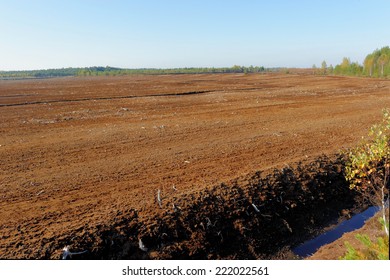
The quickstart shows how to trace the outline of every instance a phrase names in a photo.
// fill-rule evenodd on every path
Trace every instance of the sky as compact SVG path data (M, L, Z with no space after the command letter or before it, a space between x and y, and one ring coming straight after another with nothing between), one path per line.
M301 0L156 0L0 0L0 70L24 70L75 67L104 66L131 68L223 67L229 67L234 65L276 67L310 67L314 64L320 66L322 61L335 65L340 63L343 57L348 57L353 61L363 62L366 55L377 49L390 44L390 25L389 21L390 1L386 0Z

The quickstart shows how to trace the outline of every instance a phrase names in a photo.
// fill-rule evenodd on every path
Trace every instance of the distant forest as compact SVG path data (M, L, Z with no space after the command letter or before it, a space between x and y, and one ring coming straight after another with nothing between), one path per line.
M188 68L173 68L169 69L149 68L129 69L117 68L108 66L104 67L68 68L39 70L17 71L0 71L0 79L18 79L41 78L76 76L115 76L139 74L155 75L168 74L194 74L217 73L255 73L284 71L289 74L288 68L267 68L256 66L250 66L248 67L236 65L232 67L209 68L198 68L194 67ZM348 57L344 57L341 63L335 66L331 65L327 65L326 61L323 61L320 67L313 65L313 73L325 75L329 74L334 75L366 76L369 77L390 77L390 47L386 46L367 55L363 63L356 62L352 62Z
M317 74L326 74L343 75L358 76L379 77L383 77L390 78L390 47L386 46L371 53L367 55L362 65L357 62L352 62L348 57L344 57L341 63L333 67L332 65L328 66L326 62L327 61L323 61L320 68L318 68L313 64L313 68Z
M265 69L264 67L254 66L247 67L234 65L233 67L215 68L181 68L163 69L153 68L131 69L116 68L107 66L108 67L97 67L75 68L50 69L44 70L11 71L0 71L0 79L17 79L40 78L76 76L114 76L138 74L158 75L165 74L192 74L215 73L259 73L267 71L273 71L273 69Z

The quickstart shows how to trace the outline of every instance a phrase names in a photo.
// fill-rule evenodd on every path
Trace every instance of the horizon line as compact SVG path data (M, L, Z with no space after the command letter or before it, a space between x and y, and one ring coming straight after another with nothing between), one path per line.
M102 68L108 68L122 70L165 70L188 69L195 69L199 68L211 69L232 68L236 66L241 67L249 68L250 67L263 67L266 69L312 69L312 67L300 67L296 66L292 67L286 66L275 66L267 67L260 65L250 65L248 66L235 64L231 66L196 66L174 67L140 67L130 68L124 67L108 66L110 65L104 66L74 66L66 67L46 68L24 69L9 69L5 70L0 68L0 72L13 72L36 71L56 70L69 69L79 69Z

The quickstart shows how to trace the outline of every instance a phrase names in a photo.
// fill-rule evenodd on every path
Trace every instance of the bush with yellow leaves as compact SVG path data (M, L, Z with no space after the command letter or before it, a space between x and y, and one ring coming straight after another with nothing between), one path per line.
M390 173L390 110L386 108L383 112L383 118L382 122L371 127L369 134L369 138L365 139L361 145L349 151L347 155L348 158L346 164L346 178L350 183L350 188L358 190L370 200L373 205L380 206L382 210L382 218L384 222L384 229L387 236L389 236L389 232L386 220L386 205L388 205L390 179L389 181Z

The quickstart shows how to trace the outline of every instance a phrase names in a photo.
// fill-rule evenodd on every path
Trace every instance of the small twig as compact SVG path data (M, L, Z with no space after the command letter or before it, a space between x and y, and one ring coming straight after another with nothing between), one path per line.
M210 226L212 226L211 220L207 217L206 218L207 222L207 226L206 224L207 228Z
M221 237L221 242L223 242L223 237L221 231L220 231L216 234Z
M215 227L215 226L217 222L216 220L213 224L211 221L208 217L206 217L207 223L207 228L211 226Z
M173 202L172 204L173 208L176 213L179 209L180 210L179 206L178 208Z
M261 216L268 218L272 218L272 216L270 215L265 214L261 214Z
M158 189L157 196L157 200L160 207L161 208L162 208L162 204L161 193L160 189Z
M148 250L148 249L144 244L142 241L142 239L139 239L139 247L142 251L147 252Z
M254 209L257 213L260 213L260 211L255 204L251 203L253 204L251 204Z
M291 233L294 231L292 229L286 220L282 219L283 224L285 225L290 232Z
M42 195L40 194L44 193L45 190L43 190L39 191L36 195L37 196Z
M78 255L83 254L89 251L87 250L80 252L70 252L69 250L69 246L65 246L63 249L63 254L62 259L65 260L69 258L67 257L71 258L74 255Z

